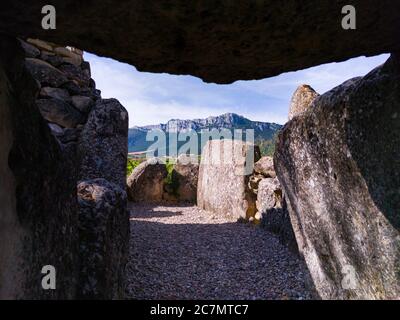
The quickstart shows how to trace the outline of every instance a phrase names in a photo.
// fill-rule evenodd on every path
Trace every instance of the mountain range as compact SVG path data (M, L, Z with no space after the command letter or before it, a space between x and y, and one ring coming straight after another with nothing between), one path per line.
M232 132L236 129L253 129L254 133L255 143L259 145L261 150L262 154L267 155L273 154L274 144L274 140L277 133L282 127L280 124L256 121L250 120L244 117L234 113L227 113L219 116L213 116L203 119L184 120L178 119L170 119L167 123L163 124L143 126L136 126L129 129L128 140L128 144L129 152L142 152L148 149L155 141L146 141L146 136L150 130L161 130L167 133L167 140L169 135L178 134L182 132L194 131L199 133L203 130L219 129L217 130L227 129ZM200 146L198 152L200 155L202 146ZM184 142L179 142L178 149Z

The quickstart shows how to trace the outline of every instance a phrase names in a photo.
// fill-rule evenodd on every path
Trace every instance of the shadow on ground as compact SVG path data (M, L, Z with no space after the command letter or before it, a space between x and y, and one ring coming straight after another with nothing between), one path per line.
M127 289L128 298L141 299L309 299L314 297L310 284L308 271L302 261L279 242L278 238L262 229L251 225L232 222L220 217L216 217L195 207L181 206L136 206L131 207L131 236L130 259L127 269L128 284Z

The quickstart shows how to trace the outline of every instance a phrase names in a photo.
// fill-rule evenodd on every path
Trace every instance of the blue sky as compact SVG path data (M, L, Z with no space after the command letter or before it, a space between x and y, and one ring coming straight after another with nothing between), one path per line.
M92 78L96 81L97 88L101 90L103 98L117 98L128 111L130 119L129 126L164 123L171 119L184 119L205 118L209 116L215 116L228 112L234 112L253 120L284 124L287 120L289 102L294 91L300 84L309 84L319 93L323 93L353 77L364 75L385 61L390 55L382 55L368 58L362 57L349 60L345 62L327 64L295 72L286 73L276 77L261 80L239 81L229 85L207 84L197 77L139 72L132 66L107 58L98 57L92 54L85 53L85 59L91 63Z

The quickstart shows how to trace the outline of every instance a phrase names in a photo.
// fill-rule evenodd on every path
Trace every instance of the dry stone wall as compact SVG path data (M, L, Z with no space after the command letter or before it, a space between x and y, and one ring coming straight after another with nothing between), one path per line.
M78 209L76 193L76 184L78 177L78 166L76 162L76 150L70 145L61 145L56 139L38 109L36 102L40 89L40 84L34 80L24 63L25 53L16 39L0 35L0 63L3 76L2 83L6 83L8 89L1 93L6 96L7 103L0 105L3 111L8 109L9 113L5 115L9 122L8 134L12 136L11 149L2 155L7 159L8 169L12 173L14 186L5 191L9 198L14 202L5 220L2 209L1 229L9 231L13 235L2 243L2 260L0 273L9 280L0 283L0 296L4 298L57 299L71 299L76 297L77 290L79 261L78 242ZM41 283L43 265L54 265L57 272L57 290L43 290ZM7 232L1 234L7 236Z
M256 196L257 197L256 204L257 213L255 214L256 222L259 222L261 227L277 235L282 243L289 247L292 251L297 253L298 251L297 245L287 208L286 199L281 186L275 172L273 158L268 156L264 156L254 164L254 171L249 181L249 187Z
M121 178L125 173L125 166L116 166L112 173L105 170L114 166L116 158L121 163L126 161L128 119L126 110L115 100L102 100L90 75L90 65L84 61L80 50L32 39L18 40L4 36L0 36L0 72L2 85L6 84L7 89L1 92L2 103L0 107L9 131L4 137L12 137L12 141L3 141L5 155L0 168L12 173L9 181L7 219L0 220L2 230L13 230L12 235L3 245L1 252L0 274L9 280L0 279L0 297L37 299L118 298L123 297L124 281L124 266L126 261L129 232L129 222L126 207L125 181ZM57 278L56 290L43 290L41 284L42 268L45 264L55 266ZM103 166L89 172L86 159L88 154L103 160ZM106 157L102 141L115 145ZM101 119L103 109L111 109L107 118ZM99 124L104 120L107 124L101 128L92 124ZM90 138L92 142L89 149L87 142ZM1 180L1 189L7 184Z
M91 76L90 66L87 62L83 60L83 51L69 47L63 47L37 39L26 39L26 41L20 40L22 47L25 51L25 63L27 68L35 79L40 85L40 89L36 103L43 117L48 123L51 130L58 140L62 143L77 142L91 110L97 101L101 100L100 91L95 89L95 83Z

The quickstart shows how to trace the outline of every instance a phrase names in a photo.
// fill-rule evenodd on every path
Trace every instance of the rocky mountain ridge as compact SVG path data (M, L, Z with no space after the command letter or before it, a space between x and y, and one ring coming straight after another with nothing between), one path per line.
M149 131L154 130L161 130L167 133L174 133L187 132L192 130L197 132L201 132L201 130L214 129L220 130L225 129L231 130L238 129L253 129L256 142L263 144L266 142L272 141L277 133L283 126L275 123L255 121L250 120L240 115L233 113L226 113L219 116L211 116L204 119L183 120L179 119L172 119L164 124L141 126L136 126L129 129L129 152L135 152L144 151L153 143L146 141L146 136Z
M263 130L279 130L282 126L278 124L265 122L255 121L250 120L240 115L233 113L226 113L219 116L211 116L204 119L194 119L190 120L172 119L165 124L152 125L137 127L133 128L140 128L146 130L158 129L163 130L167 132L178 132L186 130L193 130L197 131L203 129L214 128L219 129L226 128L231 129L232 127L237 128L243 128Z

